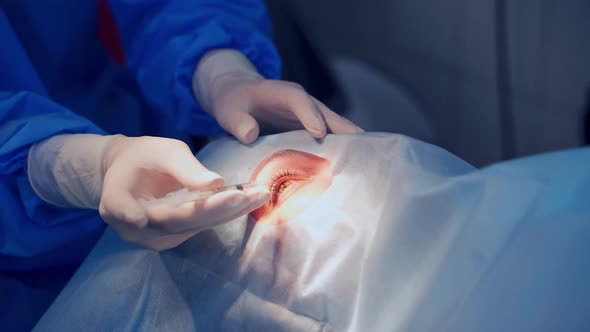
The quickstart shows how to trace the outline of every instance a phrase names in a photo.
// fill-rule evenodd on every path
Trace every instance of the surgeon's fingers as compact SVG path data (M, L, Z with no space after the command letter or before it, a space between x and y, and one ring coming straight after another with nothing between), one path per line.
M170 233L166 226L155 229L151 227L139 229L133 225L122 223L114 223L112 226L125 241L135 243L158 251L173 248L181 244L201 231L201 229L192 229L186 232L178 233ZM227 221L235 219L252 211L260 206L259 202L254 202L232 215L227 217Z
M203 230L230 221L243 214L247 213L261 206L270 199L270 192L265 188L261 186L244 191L234 190L220 193L203 200L185 204L178 207L156 206L148 209L149 225L150 228L162 230L169 233L184 233Z
M256 120L247 112L233 112L229 109L224 109L217 112L217 120L221 127L236 137L241 142L245 144L249 144L256 140L259 134L259 126ZM238 107L238 105L233 105L229 104L220 107Z
M267 80L260 84L256 92L256 99L262 108L286 110L294 114L309 133L316 138L320 138L326 136L326 126L320 111L305 90L299 85L294 83L279 81Z
M320 101L313 97L311 97L323 116L325 120L326 125L330 133L339 134L350 134L355 133L364 132L364 130L349 120L332 111Z
M146 247L159 251L169 249L176 247L195 235L198 232L190 232L192 233L172 234L163 235L159 234L155 235L151 235L142 240L140 244Z
M118 222L110 224L113 228L124 241L137 244L155 250L163 250L172 248L179 245L196 234L197 232L174 234L168 234L161 231L147 228L138 229L135 225Z

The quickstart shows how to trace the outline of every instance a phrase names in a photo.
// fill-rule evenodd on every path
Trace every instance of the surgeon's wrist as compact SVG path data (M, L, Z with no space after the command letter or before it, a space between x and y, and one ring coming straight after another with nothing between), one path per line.
M116 158L121 146L123 146L130 138L124 135L118 134L116 135L110 135L108 141L105 145L101 155L100 173L101 177L101 183L103 182L105 177L106 173L113 162Z
M263 76L258 73L254 65L242 54L238 51L231 49L216 49L208 52L202 57L197 66L193 76L193 91L196 98L200 105L206 112L211 113L215 97L225 90L231 87L232 84L237 84L245 82L257 81L264 80Z

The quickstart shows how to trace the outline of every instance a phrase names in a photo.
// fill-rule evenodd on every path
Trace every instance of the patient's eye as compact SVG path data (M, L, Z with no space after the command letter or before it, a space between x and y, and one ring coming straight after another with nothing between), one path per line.
M325 191L329 187L333 177L330 167L330 162L326 159L306 152L294 150L282 150L271 154L260 163L251 176L250 181L258 183L265 183L271 194L271 198L269 202L251 213L255 220L273 224L278 224L289 220L302 211Z
M268 186L271 193L271 204L274 205L278 203L281 195L286 193L290 188L294 187L297 182L304 180L309 177L300 172L291 170L284 170L276 173L272 178Z

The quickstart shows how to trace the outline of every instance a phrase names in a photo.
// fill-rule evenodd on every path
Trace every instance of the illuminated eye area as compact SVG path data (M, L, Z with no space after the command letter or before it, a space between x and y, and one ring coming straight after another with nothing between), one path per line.
M324 158L304 152L295 150L284 150L272 154L260 163L249 180L259 183L267 183L271 194L271 200L263 206L251 213L252 217L260 223L277 224L287 222L304 210L318 198L330 186L333 176L331 172L330 162Z

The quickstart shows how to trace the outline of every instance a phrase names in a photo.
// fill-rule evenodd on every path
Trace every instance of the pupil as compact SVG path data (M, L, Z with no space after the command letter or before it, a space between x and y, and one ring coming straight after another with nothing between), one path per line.
M286 181L282 183L279 187L279 188L278 192L280 193L284 192L285 189L290 185L291 181Z

